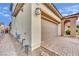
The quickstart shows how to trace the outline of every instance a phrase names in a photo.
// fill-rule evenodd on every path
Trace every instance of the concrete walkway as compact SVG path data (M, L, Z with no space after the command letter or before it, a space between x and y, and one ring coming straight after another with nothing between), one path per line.
M8 34L2 35L1 33L0 35L0 56L12 56L17 55L16 51L12 42L11 39Z
M79 39L78 38L74 38L64 37L55 37L55 38L43 41L42 42L42 46L47 49L54 52L59 55L64 56L79 56Z
M0 34L0 56L26 56L25 52L21 49L21 45L17 42L15 38L8 34L3 34L5 35Z

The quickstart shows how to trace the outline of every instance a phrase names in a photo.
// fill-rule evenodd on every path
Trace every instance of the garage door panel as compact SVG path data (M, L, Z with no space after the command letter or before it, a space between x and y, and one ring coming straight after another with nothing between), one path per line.
M42 40L49 39L53 39L54 36L55 38L58 34L58 25L54 23L52 23L46 20L42 19L42 26L41 24L42 28Z

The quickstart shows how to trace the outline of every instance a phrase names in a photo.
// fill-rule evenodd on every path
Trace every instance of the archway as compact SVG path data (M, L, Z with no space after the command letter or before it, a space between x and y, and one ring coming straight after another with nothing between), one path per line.
M76 22L76 37L79 37L79 16L78 19Z
M71 28L70 30L71 26L70 25L71 21L69 20L65 20L64 25L65 29L64 30L64 36L66 36L66 35L70 36L71 32Z
M67 27L71 27L69 28L70 30L70 36L75 37L76 35L76 21L78 18L79 14L73 14L75 15L66 16L62 18L61 23L61 36L64 36L65 28L66 26L65 25L69 22L70 25Z

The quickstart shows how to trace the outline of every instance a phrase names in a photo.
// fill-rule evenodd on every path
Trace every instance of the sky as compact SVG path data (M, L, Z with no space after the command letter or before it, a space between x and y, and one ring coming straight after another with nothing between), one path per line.
M11 14L10 7L10 3L0 3L0 22L1 22L6 26L8 26L11 20Z
M79 3L54 3L55 7L58 9L62 16L65 16L77 13L79 13ZM79 24L79 17L76 23Z

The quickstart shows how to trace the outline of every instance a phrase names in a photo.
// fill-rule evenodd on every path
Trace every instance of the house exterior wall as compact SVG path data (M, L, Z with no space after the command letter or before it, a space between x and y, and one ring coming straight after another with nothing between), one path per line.
M20 10L20 11L16 17L16 23L15 21L16 25L17 34L18 32L21 36L20 42L21 41L22 43L22 39L26 38L24 39L26 39L26 43L24 44L30 45L31 33L31 15L30 17L31 13L31 4L26 4L22 7L23 11Z
M60 18L56 16L57 15L53 13L55 12L53 12L48 8L44 5L42 4L38 4L32 3L34 4L26 3L28 4L24 4L22 8L19 12L16 17L13 17L12 28L11 32L16 38L16 31L19 35L20 34L21 39L20 37L19 41L22 42L22 39L25 38L26 40L27 41L23 44L29 44L29 45L31 49L31 51L32 51L37 48L40 47L41 43L41 14L39 15L35 15L35 10L37 7L42 8L40 9L46 12L48 12L46 13L56 19L56 21L61 22ZM57 28L54 28L58 31L58 24L55 24L49 22L50 26L51 24L52 29L55 27ZM61 32L59 32L55 33L57 34ZM15 6L14 4L13 11ZM52 24L54 25L52 27L51 23Z
M62 23L58 24L58 36L61 36L61 24Z
M32 10L31 15L32 17L31 22L31 44L32 50L36 49L36 48L40 47L41 43L41 14L39 15L35 15L35 9L38 7L40 7L40 3L39 5L34 3L33 2L32 7L31 12Z
M36 4L32 4L28 3L30 4L24 4L23 8L22 6L23 12L20 10L18 14L15 18L13 16L12 28L11 32L16 38L16 32L21 35L19 36L21 37L19 41L22 42L22 39L25 38L26 40L25 44L29 44L31 49L31 51L39 47L40 47L41 41L41 15L35 15L35 9L40 6ZM25 35L23 34L26 33Z
M17 16L15 17L13 17L12 26L12 28L11 33L12 33L14 37L16 37L16 33L21 35L20 36L19 42L23 43L22 42L22 39L26 39L25 43L24 41L24 46L25 44L30 46L31 42L30 43L31 39L31 4L26 4L22 7L23 11L20 10ZM15 6L15 5L14 4L14 6ZM13 8L13 10L14 10L14 9Z

